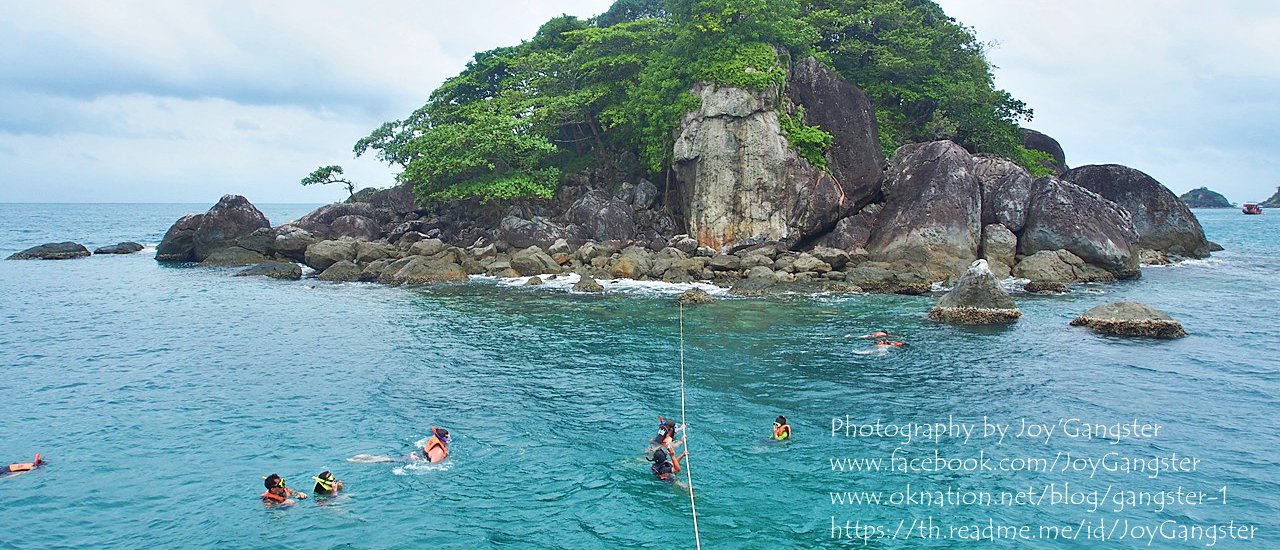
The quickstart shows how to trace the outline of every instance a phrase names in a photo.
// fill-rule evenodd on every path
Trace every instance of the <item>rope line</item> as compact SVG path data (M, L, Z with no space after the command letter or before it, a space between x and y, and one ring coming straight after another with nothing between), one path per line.
M682 302L679 306L680 348L679 347L681 379L681 424L684 428L685 460L684 468L686 472L689 489L695 539L696 549L701 549L693 482L692 481L690 462L687 425L685 417L685 381L683 306Z

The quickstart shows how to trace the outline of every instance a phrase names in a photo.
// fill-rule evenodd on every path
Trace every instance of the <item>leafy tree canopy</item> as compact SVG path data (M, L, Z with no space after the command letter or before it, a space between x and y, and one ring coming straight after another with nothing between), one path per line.
M1026 105L994 86L991 68L972 30L959 24L929 0L617 0L608 11L588 21L565 15L546 22L530 41L478 53L465 69L433 92L426 104L402 120L386 123L355 144L357 156L372 152L383 161L404 166L399 178L412 182L419 195L427 199L474 197L485 199L552 195L563 173L590 167L629 176L659 176L670 166L674 134L683 115L699 106L689 89L699 81L757 89L784 85L788 58L815 55L865 91L874 105L886 156L903 143L949 138L974 151L996 153L1040 169L1036 157L1021 147L1017 123L1033 114ZM803 111L783 112L784 131L795 150L821 167L832 136L803 122Z

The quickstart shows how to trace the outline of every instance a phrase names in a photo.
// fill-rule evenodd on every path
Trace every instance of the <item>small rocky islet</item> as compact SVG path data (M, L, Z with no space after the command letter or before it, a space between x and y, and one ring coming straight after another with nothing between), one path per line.
M601 280L621 278L682 283L708 281L750 297L787 290L927 294L938 281L965 290L936 307L932 317L943 322L1010 322L1018 317L1010 299L990 290L993 281L1013 276L1037 290L1061 292L1070 283L1115 281L1140 277L1142 264L1206 257L1216 248L1186 205L1162 184L1139 170L1119 165L1067 166L1061 147L1048 135L1026 129L1023 146L1048 153L1047 176L1036 178L1014 160L972 152L948 140L902 145L886 162L879 145L871 104L860 90L817 61L806 58L789 69L785 88L760 91L706 84L693 87L702 105L685 116L675 136L673 168L662 185L647 180L617 181L594 171L566 174L552 198L481 201L468 199L420 204L410 186L362 190L346 202L327 205L286 224L275 226L243 196L226 195L206 213L186 215L172 225L155 251L157 261L252 266L242 273L293 279L303 275L284 264L306 264L323 280L415 285L466 281L471 275L513 277L568 273L581 275L575 290L598 293ZM815 166L788 146L779 115L799 105L807 120L834 135L824 167Z

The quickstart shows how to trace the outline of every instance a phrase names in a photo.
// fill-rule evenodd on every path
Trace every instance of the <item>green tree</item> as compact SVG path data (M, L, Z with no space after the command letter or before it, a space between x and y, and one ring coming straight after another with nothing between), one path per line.
M317 184L325 185L323 184L337 183L345 186L350 196L354 196L355 184L350 180L341 176L344 172L342 167L338 165L329 165L320 167L315 170L309 175L301 180L301 185L305 186Z

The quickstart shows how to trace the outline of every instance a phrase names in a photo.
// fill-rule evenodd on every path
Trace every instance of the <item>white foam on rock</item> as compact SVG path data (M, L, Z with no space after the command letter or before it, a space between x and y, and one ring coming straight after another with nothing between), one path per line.
M688 283L674 283L659 281L644 281L629 279L596 279L606 293L620 293L656 296L676 296L690 289L700 289L714 296L727 295L729 290L704 281ZM537 275L544 283L530 288L567 292L575 294L594 294L573 291L572 286L581 280L581 276L575 273L554 275L550 274ZM470 281L489 282L502 287L521 287L526 286L531 277L519 277L503 278L481 275L472 275Z

